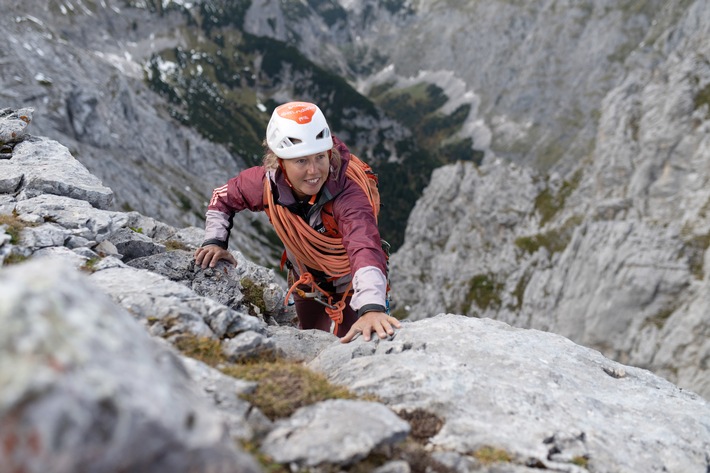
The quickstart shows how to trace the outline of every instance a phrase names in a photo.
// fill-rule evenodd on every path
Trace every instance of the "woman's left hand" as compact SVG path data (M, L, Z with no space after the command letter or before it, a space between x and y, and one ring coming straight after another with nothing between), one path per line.
M394 328L401 328L401 324L397 319L382 312L367 312L356 321L345 336L341 338L341 343L348 343L355 338L357 334L362 333L365 341L369 341L374 330L381 340L394 334Z

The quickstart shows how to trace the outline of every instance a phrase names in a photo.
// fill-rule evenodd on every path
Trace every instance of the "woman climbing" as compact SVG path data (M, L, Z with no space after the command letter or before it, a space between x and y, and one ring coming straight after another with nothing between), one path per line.
M387 272L387 257L383 249L376 218L379 208L379 195L372 192L366 166L351 154L345 144L332 135L322 111L315 104L304 102L290 102L275 108L267 128L265 157L262 165L246 169L214 191L206 215L206 231L204 244L195 252L195 262L203 268L214 267L220 259L236 265L236 261L227 249L233 214L242 210L265 211L286 249L284 256L289 270L289 294L293 294L300 328L332 331L346 344L360 332L368 342L373 332L383 339L400 327L399 321L386 313Z

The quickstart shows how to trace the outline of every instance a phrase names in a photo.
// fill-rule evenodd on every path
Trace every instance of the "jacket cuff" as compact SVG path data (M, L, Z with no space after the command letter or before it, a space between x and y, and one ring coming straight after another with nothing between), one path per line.
M366 313L369 312L386 312L386 308L384 306L377 304L367 304L359 308L357 312L357 316L360 317Z
M208 239L203 242L201 246L203 247L209 245L215 245L219 246L224 249L228 249L228 243L225 241L223 241L215 239Z

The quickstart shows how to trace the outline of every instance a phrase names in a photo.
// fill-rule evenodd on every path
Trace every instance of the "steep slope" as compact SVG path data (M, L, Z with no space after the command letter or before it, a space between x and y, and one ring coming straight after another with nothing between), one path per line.
M202 221L206 204L213 189L246 165L243 158L212 142L169 116L165 100L150 90L145 83L143 65L151 50L182 44L184 40L178 28L184 19L176 12L164 16L162 21L152 21L144 9L124 8L124 2L113 1L95 2L34 1L12 1L4 6L0 24L7 37L6 46L0 50L0 100L2 107L32 106L38 113L32 132L61 140L90 170L115 189L115 207L125 210L137 210L175 225L194 225ZM243 231L233 237L233 244L264 264L273 264L276 252L262 230L269 226L264 218L245 214L237 217L235 224Z
M237 251L238 267L223 263L213 269L196 269L190 250L200 243L200 228L177 229L137 213L102 209L110 192L57 142L43 137L15 137L0 161L0 407L0 461L3 471L70 473L79 471L224 472L430 471L439 473L498 472L686 472L707 470L710 463L710 404L697 394L688 392L645 370L623 365L556 334L515 328L501 322L448 314L405 324L387 339L341 343L330 333L298 329L275 320L285 292L274 281L274 271L250 263ZM0 137L5 141L5 118L0 116Z
M631 53L626 65L630 72L604 99L593 153L571 174L541 179L529 171L497 161L476 168L465 163L438 170L410 218L405 245L393 258L393 287L402 311L408 306L410 316L415 319L454 309L474 316L493 317L515 325L554 331L624 362L651 369L706 396L710 395L706 360L710 353L705 312L710 281L705 265L709 243L708 195L708 132L710 125L708 90L710 75L708 42L710 9L705 2L694 2L676 24L662 12L657 21L674 24L651 43Z
M381 230L396 248L402 242L406 218L434 168L448 160L426 150L427 143L420 142L407 127L385 112L324 63L311 61L293 44L248 32L244 26L250 1L163 2L30 0L10 3L2 20L3 31L8 33L10 47L1 53L5 68L0 73L1 99L13 108L31 106L42 112L35 130L67 143L87 167L115 187L118 208L135 209L176 224L191 225L201 221L210 191L243 167L260 162L264 130L272 109L286 100L303 99L317 102L325 111L336 134L373 165L388 184L382 190L389 205L381 211L388 224ZM238 217L240 227L247 228L247 239L235 242L263 262L278 261L272 235L263 218ZM433 115L428 126L440 129L457 128L465 117L460 112L450 124ZM449 145L459 155L472 153L468 140ZM418 100L438 100L438 88L423 94Z
M586 1L563 4L554 0L514 1L395 0L386 2L342 0L338 2L254 0L248 12L245 28L252 33L290 41L314 61L360 82L364 94L372 96L372 86L401 88L397 80L406 79L441 86L449 100L458 104L464 94L470 94L473 106L463 128L465 134L475 139L469 145L479 150L491 149L498 155L546 170L556 164L568 168L591 151L602 98L624 75L626 57L643 41L648 42L662 30L659 12L681 14L690 2L654 0L630 1ZM447 86L439 74L446 71L465 83L465 92Z

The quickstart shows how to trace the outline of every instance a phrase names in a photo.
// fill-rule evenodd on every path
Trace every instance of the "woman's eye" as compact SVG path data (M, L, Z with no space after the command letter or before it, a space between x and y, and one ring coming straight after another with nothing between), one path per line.
M295 163L301 166L304 166L306 164L307 160L303 159L298 159Z

